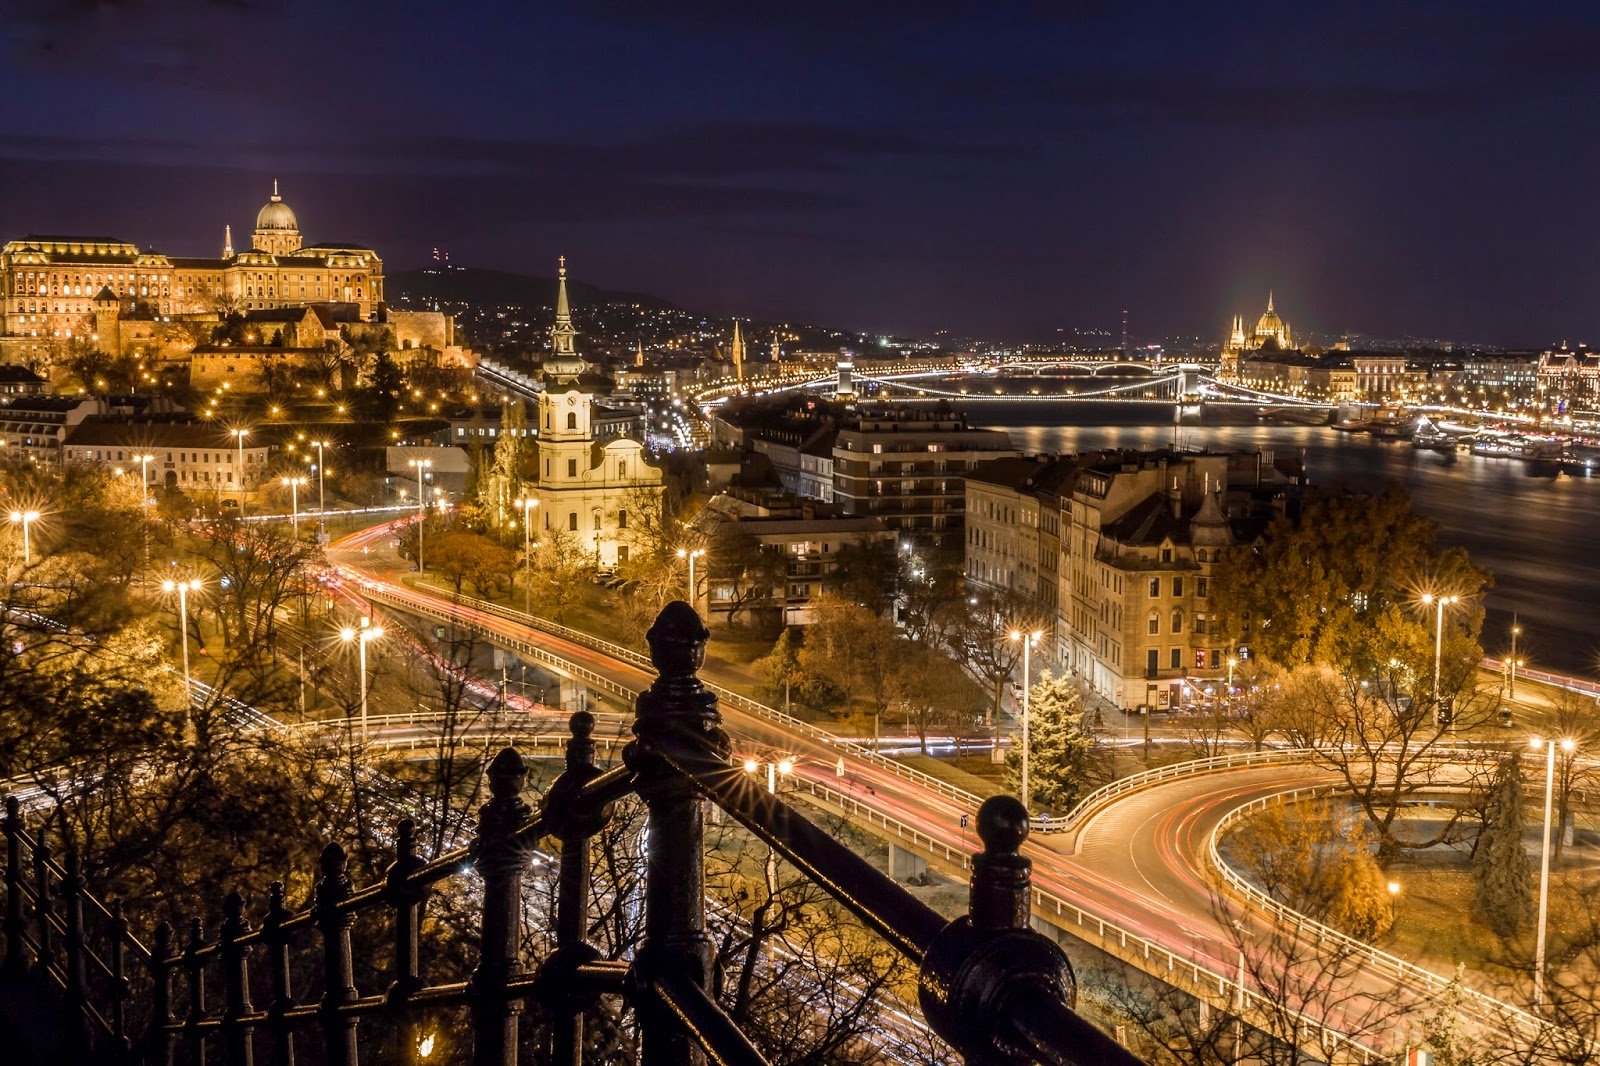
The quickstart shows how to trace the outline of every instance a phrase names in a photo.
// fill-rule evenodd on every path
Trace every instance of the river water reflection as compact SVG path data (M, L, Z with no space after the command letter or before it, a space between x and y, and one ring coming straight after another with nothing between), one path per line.
M1202 412L1189 408L1178 431L1181 447L1220 450L1272 450L1281 454L1303 448L1312 482L1374 492L1397 480L1407 488L1417 510L1440 523L1444 541L1461 545L1495 576L1483 639L1488 654L1503 654L1513 611L1525 630L1518 648L1533 666L1589 675L1596 673L1600 646L1600 566L1589 554L1600 525L1600 480L1539 473L1520 461L1418 451L1405 442L1383 442L1318 426L1286 425L1259 421L1251 408L1207 406ZM1152 404L979 401L962 402L973 424L1007 429L1019 450L1067 453L1114 447L1154 449L1173 443L1172 407Z

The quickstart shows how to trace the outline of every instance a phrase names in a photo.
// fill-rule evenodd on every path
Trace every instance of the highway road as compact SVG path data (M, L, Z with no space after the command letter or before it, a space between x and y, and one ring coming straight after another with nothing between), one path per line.
M1250 801L1308 785L1332 784L1332 775L1303 764L1257 767L1176 779L1131 792L1104 807L1074 833L1032 837L1024 852L1034 861L1035 912L1050 923L1152 973L1198 991L1213 985L1213 1002L1231 1004L1241 965L1239 939L1220 923L1208 850L1212 830L1229 812ZM975 812L971 796L908 779L857 753L848 742L831 743L812 728L800 733L724 699L721 710L738 757L783 752L796 756L797 788L947 868L959 868L977 845L968 817ZM629 694L644 689L654 677L652 669L519 621L514 611L490 610L402 585L390 546L392 523L345 537L329 546L328 559L344 576L344 591L411 606L427 617L451 619L496 639L532 644ZM1355 1031L1364 1044L1377 1041L1367 1021L1400 1000L1394 974L1353 962L1339 995L1305 1004L1305 1011L1339 1032ZM1263 918L1254 915L1243 945L1250 973L1270 974L1278 962ZM1300 981L1269 978L1265 990L1247 976L1246 992L1280 998ZM1406 1025L1390 1022L1386 1038L1401 1036ZM706 681L718 682L715 671L704 672ZM1400 1049L1384 1039L1386 1053Z

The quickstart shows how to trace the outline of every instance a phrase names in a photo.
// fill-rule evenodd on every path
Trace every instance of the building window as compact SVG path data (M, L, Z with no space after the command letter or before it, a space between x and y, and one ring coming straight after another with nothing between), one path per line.
M1183 595L1183 578L1179 576L1172 577L1172 595L1176 597Z
M1172 548L1162 548L1160 551L1160 560L1165 563L1172 562Z
M1170 664L1173 669L1182 669L1182 649L1178 647L1174 647L1170 649Z
M577 477L577 460L574 458L567 461L567 477Z
M626 510L619 510L617 514L617 529L627 529L627 514Z
M1150 598L1159 598L1160 594L1160 578L1150 578L1148 585L1148 594Z
M1159 635L1159 613L1155 611L1151 611L1148 618L1147 631L1149 635Z
M1150 649L1147 651L1146 672L1147 677L1154 677L1158 673L1159 667L1159 654L1157 649Z
M1171 615L1171 632L1175 635L1183 632L1183 615L1181 610L1174 610Z
M568 527L569 531L577 532L578 528L578 516L576 512L569 512L569 522Z
M576 412L567 412L567 422L566 429L574 431L578 429Z
M1204 577L1198 577L1196 587L1196 597L1204 598L1208 596L1208 578Z

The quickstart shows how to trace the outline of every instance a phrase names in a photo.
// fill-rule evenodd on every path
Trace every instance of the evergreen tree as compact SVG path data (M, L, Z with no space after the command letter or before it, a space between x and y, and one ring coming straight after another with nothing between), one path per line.
M525 409L521 400L511 397L503 405L500 433L494 448L492 462L487 473L480 470L475 480L481 509L496 532L505 532L510 520L519 516L514 501L527 490L523 475L534 450L527 429Z
M1102 758L1096 739L1084 726L1082 703L1073 682L1064 677L1058 678L1046 669L1030 691L1029 719L1030 783L1034 812L1064 813L1102 779ZM1021 741L1020 734L1005 759L1005 785L1012 793L1021 795Z
M1474 905L1478 917L1501 937L1513 936L1530 915L1533 902L1531 867L1523 844L1524 816L1522 801L1523 779L1519 756L1511 755L1502 764L1489 797L1483 827L1472 855L1472 868L1476 888Z
M792 689L802 682L805 675L800 663L799 652L800 644L796 627L785 628L776 641L770 653L757 663L762 679L760 691L765 698L772 701L782 701L786 686Z

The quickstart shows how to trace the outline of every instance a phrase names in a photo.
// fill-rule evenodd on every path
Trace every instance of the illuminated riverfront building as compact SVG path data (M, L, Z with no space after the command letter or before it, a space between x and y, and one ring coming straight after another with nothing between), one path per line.
M0 352L7 362L49 363L74 342L90 342L99 350L122 353L151 338L163 322L190 316L213 318L225 313L319 303L350 304L364 320L383 302L382 260L372 248L345 242L304 244L297 216L280 195L275 181L272 195L258 212L250 249L234 251L230 226L224 226L221 254L217 259L171 256L111 237L34 235L11 241L0 248Z
M1266 310L1258 319L1254 328L1246 333L1243 316L1235 315L1227 344L1223 346L1220 374L1225 380L1238 380L1241 359L1250 354L1264 350L1289 351L1295 348L1290 324L1275 311L1273 295L1269 292Z

